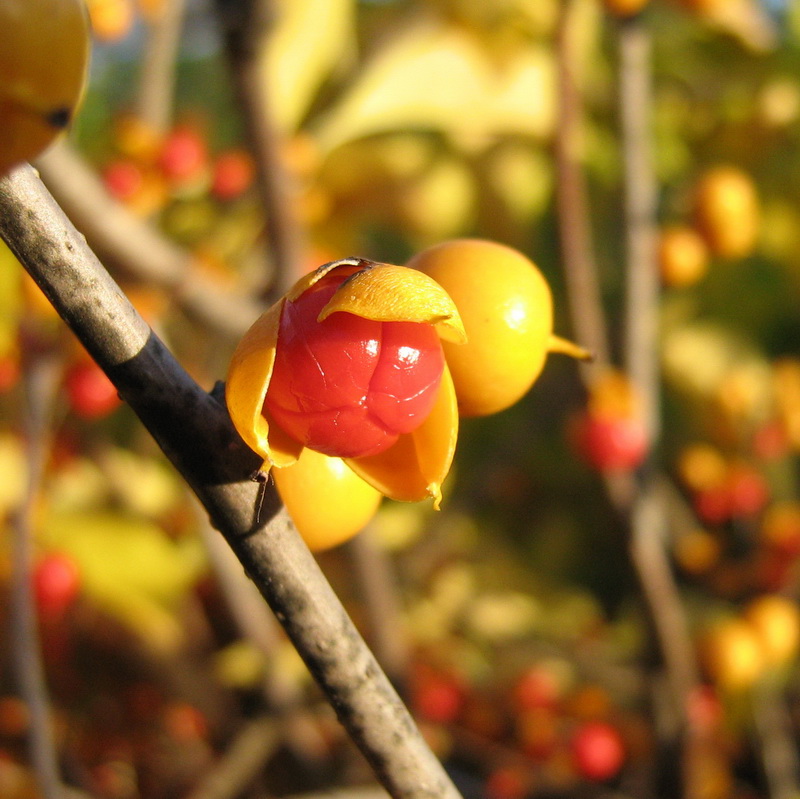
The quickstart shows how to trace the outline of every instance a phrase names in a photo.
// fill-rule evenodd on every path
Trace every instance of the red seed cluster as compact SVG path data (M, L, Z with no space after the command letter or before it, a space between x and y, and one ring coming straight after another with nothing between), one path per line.
M410 322L378 322L342 312L334 313L321 322L316 321L319 313L342 283L341 270L323 278L294 301L287 301L282 314L274 368L265 403L267 415L286 432L305 445L325 454L341 457L362 457L382 452L395 443L400 435L414 431L429 414L434 404L444 367L444 358L436 330L429 325Z

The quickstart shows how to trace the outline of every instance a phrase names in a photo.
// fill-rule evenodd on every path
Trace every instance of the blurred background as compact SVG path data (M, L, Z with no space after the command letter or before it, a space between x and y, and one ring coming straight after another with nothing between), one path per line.
M516 406L488 418L464 420L442 507L386 502L358 538L317 555L324 570L466 798L578 797L787 799L800 796L798 645L800 386L800 3L791 0L275 0L256 5L207 0L88 0L95 42L89 88L73 132L40 160L41 176L138 309L201 385L211 390L259 308L319 264L352 255L401 264L430 244L469 235L517 247L536 263L554 290L555 330L598 353L592 366L553 356L532 390ZM5 633L0 672L0 795L12 799L41 796L27 744L33 709L21 698L12 660L19 628L9 598L20 507L33 507L37 622L60 768L76 796L117 799L377 796L368 767L350 744L292 647L179 478L4 245L0 245L0 612ZM52 380L45 422L32 426L26 415L43 398L27 367L47 362Z

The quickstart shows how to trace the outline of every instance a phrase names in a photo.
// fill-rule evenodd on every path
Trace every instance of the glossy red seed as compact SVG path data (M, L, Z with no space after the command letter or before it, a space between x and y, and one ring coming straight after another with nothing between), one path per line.
M293 302L286 302L280 324L274 369L265 403L265 410L281 428L303 444L323 453L340 457L357 457L376 454L390 447L401 434L411 432L423 422L433 407L444 366L443 354L435 329L425 324L402 322L377 322L340 311L317 323L317 316L344 279L338 271L325 277Z

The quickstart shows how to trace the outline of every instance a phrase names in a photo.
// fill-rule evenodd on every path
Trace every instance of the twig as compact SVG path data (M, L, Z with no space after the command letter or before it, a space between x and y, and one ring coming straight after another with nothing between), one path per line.
M664 665L672 700L671 712L683 745L682 762L683 796L697 796L696 760L690 751L695 744L687 716L690 694L698 685L699 675L686 616L666 551L668 498L659 481L653 462L653 455L660 433L660 390L658 324L660 290L656 254L657 183L651 155L651 42L649 33L638 17L620 22L618 32L619 76L619 100L624 176L626 256L626 305L624 350L625 368L638 397L649 442L649 462L640 470L638 487L631 497L629 542L631 561L636 571Z
M800 768L791 716L785 705L785 700L776 684L769 681L763 681L753 692L752 703L754 725L758 740L763 769L767 784L770 799L795 799L800 793Z
M261 58L274 11L271 0L215 0L219 20L224 33L225 44L239 107L243 114L245 129L256 164L258 186L266 214L266 222L273 263L273 273L263 295L265 301L274 301L288 289L300 265L302 253L302 231L296 215L297 204L291 179L283 161L280 135L275 126L270 106L269 87L265 81Z
M610 351L594 255L586 186L582 172L580 154L582 132L581 123L581 102L574 75L576 60L574 43L576 14L579 3L574 0L562 0L557 35L557 53L559 104L559 116L556 133L557 203L561 252L567 283L570 312L575 338L595 355L593 362L581 363L580 369L585 378L610 362Z
M369 626L369 639L379 660L389 676L396 680L405 675L408 658L408 641L400 621L400 602L394 580L391 563L385 552L380 549L365 531L347 543L346 550L354 569L364 603Z
M152 131L160 136L167 132L172 119L176 64L186 0L167 0L162 3L156 18L149 23L146 37L141 69L136 107L137 117Z
M262 717L248 723L238 734L221 761L216 764L212 774L200 777L201 786L190 793L187 799L233 799L241 794L254 780L259 771L280 746L281 736L275 718Z
M49 150L36 164L45 183L72 220L85 234L91 246L102 255L106 255L124 271L142 281L155 284L172 292L187 313L212 326L217 331L232 337L239 337L259 314L261 306L244 297L222 291L197 271L191 254L161 235L154 227L136 217L108 194L95 173L66 142L61 142Z
M382 784L395 799L458 799L459 793L431 751L289 519L272 488L267 490L260 513L256 513L260 486L249 479L259 461L234 432L225 407L196 384L142 320L30 168L23 165L0 181L0 234L83 344L106 373L206 508L213 525L220 530L275 613L355 743L360 747Z
M48 447L50 419L61 373L60 365L52 353L39 352L34 344L24 374L24 384L27 413L25 422L27 453L29 472L25 498L13 520L13 567L11 579L11 605L12 655L21 695L30 712L30 732L29 745L33 767L44 799L62 799L63 789L59 774L57 750L53 733L50 705L38 634L37 612L31 579L33 564L33 519L40 492Z

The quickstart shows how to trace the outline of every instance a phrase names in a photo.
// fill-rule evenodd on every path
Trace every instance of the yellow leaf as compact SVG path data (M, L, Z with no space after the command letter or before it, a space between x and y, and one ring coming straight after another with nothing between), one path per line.
M43 521L39 543L46 548L59 550L72 556L79 568L83 590L97 605L132 627L152 645L163 649L177 643L176 636L180 629L176 614L180 600L205 567L204 555L199 539L186 539L179 543L174 542L154 523L109 512L56 513Z
M544 46L534 45L513 55L501 66L494 61L478 39L462 29L434 21L423 21L401 31L368 63L355 83L322 121L317 133L323 151L330 151L346 142L373 134L406 129L442 131L458 143L470 146L483 146L491 136L502 132L544 137L552 132L555 114L555 72L552 56Z
M276 21L263 55L263 73L275 122L284 132L294 132L307 112L320 86L343 57L355 48L353 30L355 10L354 0L280 0L275 3Z

